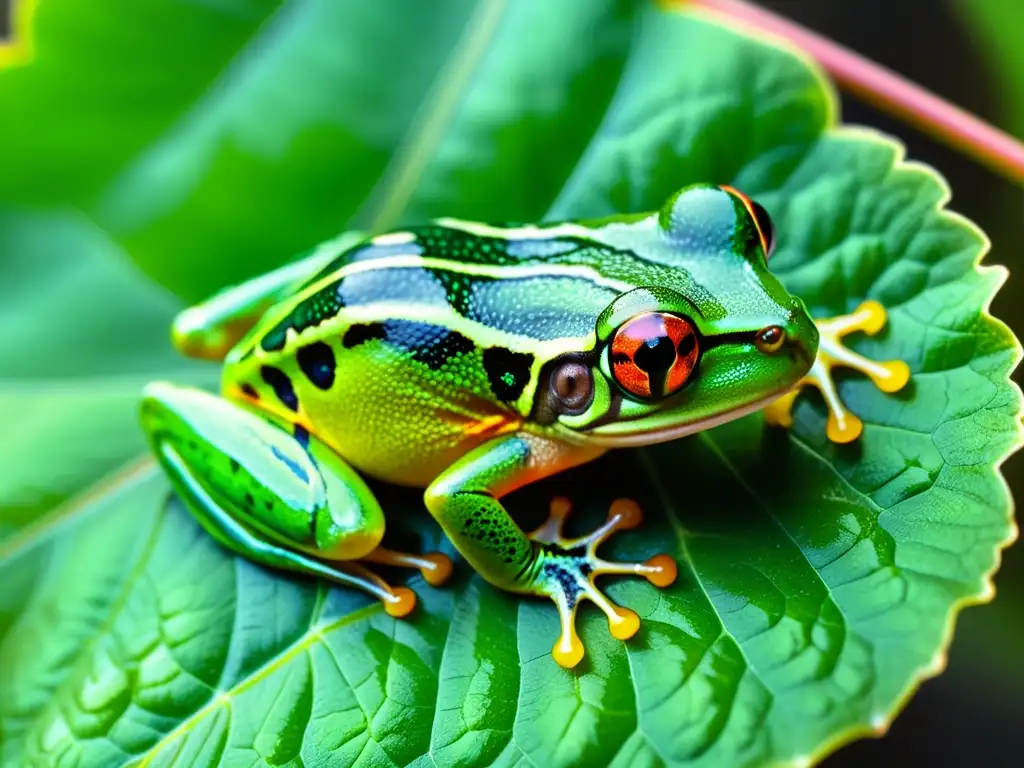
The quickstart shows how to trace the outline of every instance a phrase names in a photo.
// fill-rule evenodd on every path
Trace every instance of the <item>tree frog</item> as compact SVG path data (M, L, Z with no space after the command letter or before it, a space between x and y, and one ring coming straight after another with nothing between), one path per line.
M632 500L614 500L606 523L581 539L562 536L569 500L554 498L547 523L531 533L520 528L500 500L515 489L596 458L608 450L673 440L769 406L769 420L785 424L796 393L804 383L820 388L830 409L828 435L839 442L857 438L860 423L841 405L829 372L837 363L864 371L885 391L900 389L910 374L903 362L874 363L842 347L841 336L854 330L877 331L886 320L882 307L869 301L853 314L818 324L767 268L776 236L766 209L729 186L692 185L676 193L656 212L538 226L495 226L449 218L360 240L330 242L290 265L224 292L176 317L172 340L187 355L224 361L221 395L158 381L147 386L141 408L142 425L171 482L202 525L223 544L261 564L297 571L367 590L395 617L408 615L417 600L410 588L390 586L371 570L373 563L417 568L431 586L444 582L453 566L445 554L405 554L381 547L386 515L360 475L425 489L425 506L475 571L500 589L550 597L562 621L552 655L565 668L578 664L585 652L573 626L580 601L591 600L607 615L611 634L626 640L640 627L636 612L616 605L594 584L604 574L633 575L665 588L677 578L676 562L663 553L637 563L609 562L596 551L612 534L641 524L641 510Z

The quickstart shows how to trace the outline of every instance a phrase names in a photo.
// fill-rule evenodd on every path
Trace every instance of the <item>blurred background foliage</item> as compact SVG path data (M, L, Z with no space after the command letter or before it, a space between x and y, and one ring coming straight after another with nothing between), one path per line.
M1024 2L1020 0L829 0L760 0L763 4L893 69L1024 140ZM960 617L946 673L926 683L882 741L864 740L848 746L824 763L832 768L865 765L1018 765L1024 750L1024 658L1019 647L1024 627L1024 549L1019 542L1006 551L1002 568L995 578L997 597L992 604L967 610ZM1011 269L1011 277L991 307L1019 336L1024 329L1024 195L1018 187L860 102L843 98L843 121L869 124L900 137L908 146L908 157L934 165L948 178L954 194L950 207L970 217L988 233L994 245L986 263L1002 263ZM1024 457L1016 455L1003 466L1019 508L1024 494Z
M1024 139L1024 0L761 0L763 4L818 31L899 72ZM926 764L935 765L1016 765L1024 751L1024 668L1019 639L1024 631L1024 546L1010 548L996 582L998 597L991 605L970 609L961 615L947 673L925 684L883 741L862 741L845 748L826 762L829 766ZM847 122L869 124L900 137L908 144L908 157L934 165L948 178L954 195L951 207L977 222L993 239L993 252L987 262L1006 264L1013 274L993 306L993 313L1008 323L1018 335L1024 335L1024 197L1021 190L961 156L857 101L843 100L843 116ZM1018 455L1003 468L1018 500L1024 497L1024 456ZM19 296L33 286L0 285L0 312L17 312ZM154 322L163 322L171 305L154 312ZM60 342L72 351L74 333ZM151 306L167 299L153 296ZM11 359L0 361L5 371Z
M965 30L971 39L978 43L978 53L994 84L993 116L1006 129L1018 136L1024 136L1024 25L1021 14L1024 8L1018 0L956 0L954 7L965 26Z

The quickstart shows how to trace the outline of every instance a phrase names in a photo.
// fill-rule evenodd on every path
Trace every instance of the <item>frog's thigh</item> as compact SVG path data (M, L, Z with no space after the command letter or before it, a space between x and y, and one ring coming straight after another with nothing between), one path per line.
M147 387L142 407L142 423L178 491L201 522L223 542L229 533L229 544L246 555L266 563L322 575L325 565L310 559L340 561L361 558L375 549L384 534L384 518L381 508L361 478L336 455L313 436L295 437L267 418L201 390L158 382ZM232 532L240 525L252 536L241 537ZM261 541L257 547L246 543L254 538Z

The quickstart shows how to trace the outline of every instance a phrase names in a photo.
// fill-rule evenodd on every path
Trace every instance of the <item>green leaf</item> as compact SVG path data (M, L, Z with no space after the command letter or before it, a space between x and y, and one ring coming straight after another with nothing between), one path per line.
M0 417L6 426L0 450L0 540L31 522L46 524L47 513L142 451L145 443L137 427L135 408L142 385L154 376L196 380L198 367L176 356L169 343L168 324L181 304L126 264L122 253L92 224L76 213L30 213L23 210L0 209L0 398Z
M1 436L0 546L0 764L155 765L742 765L806 763L854 737L883 729L923 677L940 670L958 608L991 595L990 576L1014 531L999 462L1020 444L1021 395L1007 378L1020 356L1015 338L985 311L1005 273L976 266L988 246L981 232L944 209L949 193L933 171L904 162L897 144L871 132L833 127L833 91L802 57L700 19L609 0L345 4L330 2L111 3L102 12L55 0L39 7L34 63L0 74L0 134L0 202L8 206L0 219L0 406L10 426ZM436 590L417 582L422 606L410 620L395 621L363 595L262 569L224 552L168 494L168 485L147 458L134 419L138 388L148 377L213 383L215 370L172 358L165 328L177 304L127 265L128 257L180 295L194 296L268 266L350 225L372 229L440 214L527 221L651 209L678 187L697 179L732 183L760 197L782 235L772 268L819 314L843 312L872 296L892 310L887 331L853 343L863 355L907 359L915 374L906 392L886 396L855 375L841 380L841 394L867 424L860 442L839 448L824 441L824 406L812 396L800 401L792 434L766 429L757 415L683 441L617 454L508 497L524 527L539 521L556 492L575 497L574 529L601 521L613 497L634 495L647 509L645 525L607 545L612 556L644 558L666 548L682 565L678 583L664 592L634 580L611 583L609 593L642 615L642 633L625 644L611 638L598 611L584 610L580 624L589 656L574 672L557 667L549 654L558 626L551 605L498 592L461 565L451 584ZM379 487L394 541L405 546L446 546L415 492Z
M812 76L791 62L759 75L760 58L743 49L716 49L717 37L664 26L655 14L625 1L563 0L556 7L545 0L440 0L430 3L244 2L166 4L155 0L114 0L102 14L69 0L39 4L35 34L39 60L0 79L0 193L21 201L74 203L89 210L149 273L181 295L194 300L349 228L379 229L402 219L442 214L536 222L549 212L569 211L580 197L607 210L610 201L593 200L613 193L616 203L651 205L660 193L714 170L731 178L756 155L766 175L780 174L821 128L829 108ZM646 132L674 157L639 155L620 146L623 136ZM707 77L707 69L671 66L684 54L692 61L722 57L724 81ZM729 89L734 75L742 75L765 99ZM750 131L722 131L722 122L749 122ZM61 104L61 120L48 119L55 103ZM69 132L89 137L87 143L66 140ZM685 108L676 99L682 92L694 97Z

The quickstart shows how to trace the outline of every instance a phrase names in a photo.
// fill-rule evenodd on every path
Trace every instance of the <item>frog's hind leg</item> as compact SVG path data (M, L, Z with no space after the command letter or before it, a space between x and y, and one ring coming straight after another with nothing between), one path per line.
M210 498L201 485L195 484L192 488L193 495L187 503L196 518L206 531L222 545L256 563L272 568L304 573L344 586L359 589L368 593L380 600L389 614L399 618L408 615L416 605L416 595L406 587L391 587L378 576L356 562L322 562L264 539L230 515ZM189 478L188 470L181 458L170 446L164 446L161 458L165 466L173 467L172 471L180 473L183 479Z
M820 337L818 353L810 372L795 388L765 408L764 412L767 423L788 427L793 426L792 409L801 390L808 385L821 391L829 412L826 433L830 440L837 443L847 443L857 439L863 431L863 425L860 419L846 408L839 396L832 373L835 367L846 367L865 373L882 392L891 393L901 390L910 380L910 369L904 361L877 362L856 353L846 347L842 338L860 330L872 336L884 327L887 317L884 307L876 301L864 301L852 314L815 321Z
M225 289L203 302L186 309L176 316L172 324L172 340L176 348L186 356L220 361L234 345L243 338L269 308L295 291L299 286L318 272L349 244L358 240L360 235L353 233L314 250L311 255L240 284Z
M274 420L199 389L156 382L147 387L142 406L142 422L157 455L180 496L204 528L225 546L262 565L304 573L363 590L379 598L390 615L405 616L415 607L416 596L406 587L393 587L355 561L375 551L384 533L383 511L361 478L324 444L301 431L294 436Z

